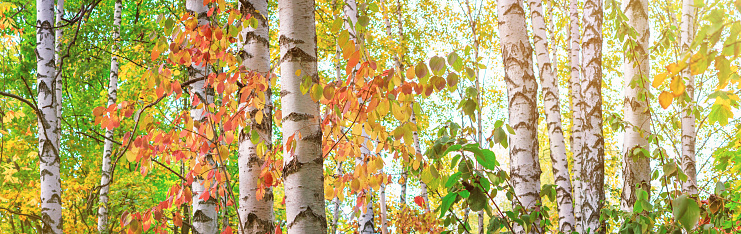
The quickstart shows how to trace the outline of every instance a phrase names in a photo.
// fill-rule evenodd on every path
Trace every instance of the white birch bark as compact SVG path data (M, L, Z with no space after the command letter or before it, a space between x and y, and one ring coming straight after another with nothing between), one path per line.
M683 109L681 114L682 148L682 155L681 159L682 169L687 176L687 180L682 185L683 192L694 194L698 194L696 171L696 158L695 151L696 133L695 122L696 118L693 111L695 108L694 100L695 80L689 67L681 72L682 79L686 81L686 87L685 92L689 97L689 101ZM694 1L690 0L682 0L682 13L680 29L681 45L681 55L683 58L691 53L690 47L695 37L695 23L696 11L694 5ZM687 59L687 63L690 64L690 59Z
M99 198L98 220L97 227L99 233L108 233L107 223L108 215L108 196L110 180L111 164L111 158L113 142L109 139L113 139L113 129L111 129L106 131L105 136L104 149L103 154ZM119 68L117 53L118 53L118 42L120 39L120 31L122 8L122 4L121 0L117 0L114 6L113 41L111 51L112 56L111 60L108 90L108 94L107 107L117 102L117 87Z
M268 88L265 93L265 106L262 111L263 116L261 124L255 121L255 116L259 111L253 107L247 111L251 122L248 127L240 131L238 159L240 187L240 202L239 213L242 224L240 233L274 233L273 193L272 188L266 188L264 197L258 201L257 196L259 177L264 160L262 155L257 155L257 147L262 144L268 149L272 149L272 111L271 92ZM254 71L267 79L267 84L270 84L269 49L268 35L269 29L267 20L268 4L267 0L243 0L239 2L241 14L250 14L258 20L257 28L246 26L241 33L241 49L240 54L243 60L243 65L246 69ZM250 140L251 130L256 130L260 138L256 145ZM241 95L249 95L248 92Z
M62 218L62 211L59 146L59 136L60 132L58 122L56 93L55 62L55 34L53 30L54 22L54 0L36 0L37 11L36 38L38 107L40 116L38 116L38 140L40 167L40 201L42 228L42 233L63 233Z
M57 109L57 116L58 120L57 125L61 133L61 120L62 116L61 112L62 102L62 85L63 87L61 72L61 63L62 61L61 56L62 44L63 28L61 27L62 23L62 19L64 14L64 0L58 0L56 6L56 18L55 23L57 27L55 30L55 61L56 65L55 76L56 83L55 92L57 104L56 111ZM57 140L59 145L61 141L61 134Z
M381 184L380 189L380 199L379 197L380 203L380 211L381 233L383 234L387 234L389 233L388 228L387 213L386 200L385 189L386 185L385 184Z
M650 124L650 115L648 93L650 69L648 52L650 34L648 16L648 1L644 0L622 1L623 10L628 18L628 25L637 31L636 46L625 52L625 61L623 65L624 75L624 88L625 96L623 106L625 120L628 124L625 127L623 154L623 188L621 196L621 209L631 212L637 199L636 193L638 188L650 193L651 172L649 155L638 152L641 148L647 150L644 152L650 152L648 137L651 133Z
M556 186L558 211L559 217L559 230L564 233L571 233L575 222L573 208L568 160L562 126L559 99L559 91L557 81L557 76L553 67L549 54L546 25L542 10L542 0L528 0L533 30L535 50L539 72L541 80L547 126L550 145L550 153L554 178Z
M533 73L532 62L532 48L528 40L524 9L521 2L516 0L499 0L497 5L503 62L505 70L505 81L507 85L509 104L508 110L509 114L509 124L513 127L515 134L510 136L510 169L512 185L517 198L513 203L513 207L522 206L530 213L540 201L540 177L541 171L538 157L537 124L538 117L537 110L537 83ZM525 233L524 227L520 225L514 225L514 233ZM530 229L534 233L534 229L540 229L538 219Z
M192 185L193 198L192 205L192 221L194 233L205 234L212 234L218 232L216 207L218 202L212 195L206 200L200 199L201 194L209 190L204 185L204 179L202 175L195 175ZM205 80L195 82L190 86L191 90L192 100L199 99L198 105L192 105L190 113L192 120L206 124L206 105L213 103L214 95L211 89L206 87ZM186 0L186 10L198 18L198 25L201 26L211 24L206 14L208 7L204 5L202 0ZM209 76L207 61L203 61L198 64L193 63L189 69L189 73L190 79L194 79ZM206 163L211 163L209 156L206 156Z
M569 0L570 25L569 30L569 48L570 76L569 83L570 87L571 101L570 105L572 113L571 146L573 161L572 173L574 205L575 231L579 233L583 233L582 214L582 206L584 198L582 191L582 181L581 172L583 156L583 133L584 119L582 107L583 101L583 96L581 92L581 77L580 50L581 42L578 12L578 0Z
M602 97L601 93L602 77L602 40L603 5L602 0L585 0L583 9L584 13L583 19L584 29L582 47L582 72L583 76L582 91L584 100L582 109L584 114L583 137L582 165L581 172L583 198L582 211L582 220L584 231L592 233L605 233L604 222L600 220L600 213L604 205L605 196L604 185L604 145L602 129Z
M430 212L428 192L426 183L420 180L420 188L421 192L420 196L423 198L424 202L424 209L426 213ZM422 154L422 152L420 144L419 135L417 131L413 131L413 137L415 152L417 154ZM415 126L417 122L416 117L413 111L412 112L411 117L411 121Z
M319 124L320 117L318 103L312 100L308 93L304 95L300 89L303 75L311 78L313 82L318 82L317 66L316 33L314 15L314 0L278 0L280 27L280 50L282 118L283 125L284 167L283 171L286 201L287 232L291 234L298 233L310 233L315 234L326 233L327 227L325 212L322 143L322 133ZM289 144L296 145L290 152L286 149ZM295 143L287 141L292 135ZM301 70L301 76L296 75L296 70Z

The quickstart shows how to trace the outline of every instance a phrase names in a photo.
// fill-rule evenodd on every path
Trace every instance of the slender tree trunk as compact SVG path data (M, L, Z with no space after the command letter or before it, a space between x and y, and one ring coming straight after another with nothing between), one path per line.
M39 116L38 129L38 140L40 167L40 198L41 216L43 223L42 233L62 233L62 209L60 172L59 141L58 142L60 132L58 122L57 108L58 104L56 92L57 86L55 75L55 35L53 30L54 22L54 0L37 0L36 44L37 64L37 83Z
M695 80L688 65L681 73L683 80L687 80L686 90L685 91L689 98L687 104L682 111L681 115L682 135L682 155L681 159L682 169L688 178L682 185L683 192L694 194L698 194L696 171L696 159L695 150L696 134L694 110L696 109L694 102ZM694 1L690 0L683 0L681 23L680 27L681 31L680 35L681 39L681 54L683 59L687 59L687 63L690 64L691 60L685 56L689 56L691 52L690 48L695 36L695 23L696 11L694 7Z
M387 234L389 233L388 228L387 213L386 200L385 189L386 185L382 184L380 188L380 212L381 212L380 216L381 228L381 233L383 234Z
M63 85L61 71L62 69L61 64L62 60L61 57L63 30L61 26L64 13L64 0L58 0L56 7L56 18L55 23L57 27L55 31L55 61L56 65L55 76L56 83L55 92L57 104L56 111L57 109L57 116L58 120L57 125L61 133L61 120L62 116L61 111L63 95L62 94L62 87ZM57 140L57 144L59 145L61 141L61 134Z
M584 101L583 107L584 119L583 131L584 137L582 156L582 181L583 201L582 210L584 231L594 233L605 233L604 222L600 220L600 213L604 205L605 196L604 185L604 142L602 130L602 97L601 93L602 77L602 40L603 5L602 0L585 0L583 14L584 29L582 47L582 72L583 76L582 89Z
M628 18L628 25L637 31L636 46L626 52L623 68L624 72L624 87L625 97L623 105L625 120L628 124L625 128L623 154L623 190L621 196L621 208L626 211L632 211L637 198L636 194L638 187L650 193L651 172L649 155L650 149L648 138L651 133L650 124L650 114L648 98L650 67L648 54L650 33L648 21L648 0L643 0L623 1L623 10ZM645 149L646 154L642 153L639 149Z
M525 13L520 1L514 0L498 0L499 27L502 49L502 54L509 100L509 124L513 127L515 134L510 136L510 171L515 194L517 198L513 204L514 208L521 205L528 213L533 212L540 200L540 176L541 172L538 155L537 128L537 83L533 73L532 62L532 49L528 40L525 18ZM525 233L524 227L515 224L514 229L515 233ZM539 224L540 220L536 220L534 228L540 229Z
M308 93L302 94L300 88L302 77L296 75L296 70L301 70L302 76L308 76L314 83L319 82L317 71L317 62L316 37L313 0L278 0L280 27L280 60L282 89L281 93L283 126L284 166L283 172L286 200L286 207L287 229L288 233L326 233L327 229L324 200L322 141L322 133L319 124L319 104L312 100ZM287 145L295 145L289 151ZM293 138L293 142L288 141Z
M203 175L200 175L194 175L194 180L192 184L193 197L192 206L193 217L192 221L194 233L205 234L211 234L216 233L218 229L217 222L217 213L216 211L217 201L213 195L206 200L199 198L204 192L208 192L209 188L205 187ZM206 115L207 110L205 106L213 102L214 96L213 90L207 86L204 80L193 83L191 87L192 102L198 99L198 105L191 105L191 111L190 115L194 122L200 122L200 124L207 124ZM206 14L208 7L203 5L203 0L186 0L186 10L198 17L198 27L210 24ZM189 70L190 79L205 77L209 74L207 61L203 60L200 64L193 63ZM214 162L209 155L205 155L205 162L200 162L210 164Z
M189 224L191 224L190 219L190 215L189 206L185 203L181 205L183 217L183 226L182 226L180 234L188 234L190 230L190 228ZM186 171L185 166L185 162L181 161L180 169L180 173L181 175L185 175ZM185 180L181 180L181 182L185 187L186 181Z
M239 150L238 155L240 189L240 204L239 213L242 224L240 233L274 233L273 190L268 186L262 199L257 199L257 193L261 168L264 163L264 155L257 155L257 147L266 147L265 153L272 148L272 109L271 92L269 88L265 91L265 105L261 112L263 116L261 123L256 122L255 115L259 114L258 109L250 107L247 111L251 121L248 128L244 128L239 134ZM267 20L268 4L267 0L243 0L239 2L241 14L250 14L258 20L258 28L245 27L242 32L243 41L241 47L241 55L244 67L255 72L267 80L266 84L270 84L269 49L268 35L269 29ZM256 131L260 137L256 145L250 140L251 130ZM249 95L246 90L242 95Z
M547 125L549 130L548 134L550 142L550 153L554 178L556 186L558 210L559 216L559 230L564 233L572 233L575 222L573 208L568 160L562 126L559 99L559 91L557 81L557 77L550 58L546 33L548 33L542 11L542 4L541 0L529 0L528 2L531 13L535 49L539 73L541 79Z
M428 195L427 186L424 182L420 180L420 188L421 192L420 196L423 198L424 202L424 209L426 213L432 212L431 211L429 205L429 199ZM422 154L422 152L420 144L419 135L417 131L413 131L413 137L415 152L417 154ZM417 122L415 114L412 111L411 117L411 121L415 126Z
M368 197L366 205L366 210L361 212L359 219L359 233L364 234L375 234L374 213L373 208L372 189L369 189L364 192ZM356 166L367 163L367 159L371 152L367 147L367 141L369 140L370 136L366 134L363 128L361 136L363 142L360 147L361 156L356 158ZM358 199L362 199L359 196Z
M98 224L97 228L99 233L107 233L108 205L108 194L110 181L112 145L113 129L111 129L106 131L105 136L106 136L103 155L99 197ZM120 39L120 31L122 8L122 4L121 0L116 0L114 8L114 20L113 41L111 51L112 54L108 90L108 98L107 105L109 106L115 104L117 99L117 86L119 69L119 65L117 56L118 50L118 42Z
M403 63L404 59L404 38L403 23L404 21L402 9L402 4L401 0L397 0L396 16L397 20L398 46L400 49L399 55L396 61L396 67L399 71L400 76L404 77L404 67ZM402 172L401 173L401 184L400 201L402 205L406 205L408 170L403 164L401 167ZM412 110L411 119L412 123L416 125L416 118L414 113ZM424 189L422 194L426 196L426 185L420 181L420 182ZM415 144L415 152L421 152L421 150L418 146L418 144ZM414 139L418 139L418 135L417 130L413 132Z
M341 210L340 209L340 203L339 199L336 195L332 200L334 207L333 213L332 228L332 234L336 234L337 232L338 226L338 222L341 215L340 214ZM338 162L337 165L336 174L334 174L338 177L340 177L343 173L341 168L342 166L342 162Z
M574 230L579 233L583 233L582 205L584 200L582 189L582 178L581 173L583 157L584 131L584 119L582 105L584 101L581 89L581 67L579 54L581 43L578 10L578 0L570 0L569 5L570 20L569 35L569 44L570 76L569 83L570 87L571 101L570 105L572 113L571 142L571 148L573 160L572 174L573 178L574 215L575 221Z

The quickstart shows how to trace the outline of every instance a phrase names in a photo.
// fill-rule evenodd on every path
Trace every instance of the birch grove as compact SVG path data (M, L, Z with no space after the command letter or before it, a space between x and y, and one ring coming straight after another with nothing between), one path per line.
M740 65L741 59L741 4L730 0L663 2L659 1L443 0L406 1L308 0L135 0L7 0L0 3L0 229L2 233L173 233L177 234L258 233L520 233L741 233L738 211L741 170Z

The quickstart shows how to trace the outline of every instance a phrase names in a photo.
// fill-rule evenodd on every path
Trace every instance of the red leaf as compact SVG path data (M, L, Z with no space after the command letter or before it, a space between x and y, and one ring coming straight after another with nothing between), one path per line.
M275 232L273 233L280 233L282 234L282 229L280 225L276 225Z
M424 208L425 203L424 198L420 196L416 196L414 199L414 201L416 204L422 208Z

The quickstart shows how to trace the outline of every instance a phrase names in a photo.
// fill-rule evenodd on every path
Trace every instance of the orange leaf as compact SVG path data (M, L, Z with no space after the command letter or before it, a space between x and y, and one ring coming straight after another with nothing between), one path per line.
M671 104L673 100L673 95L670 93L666 91L662 91L662 92L659 96L659 102L663 109L667 109Z

